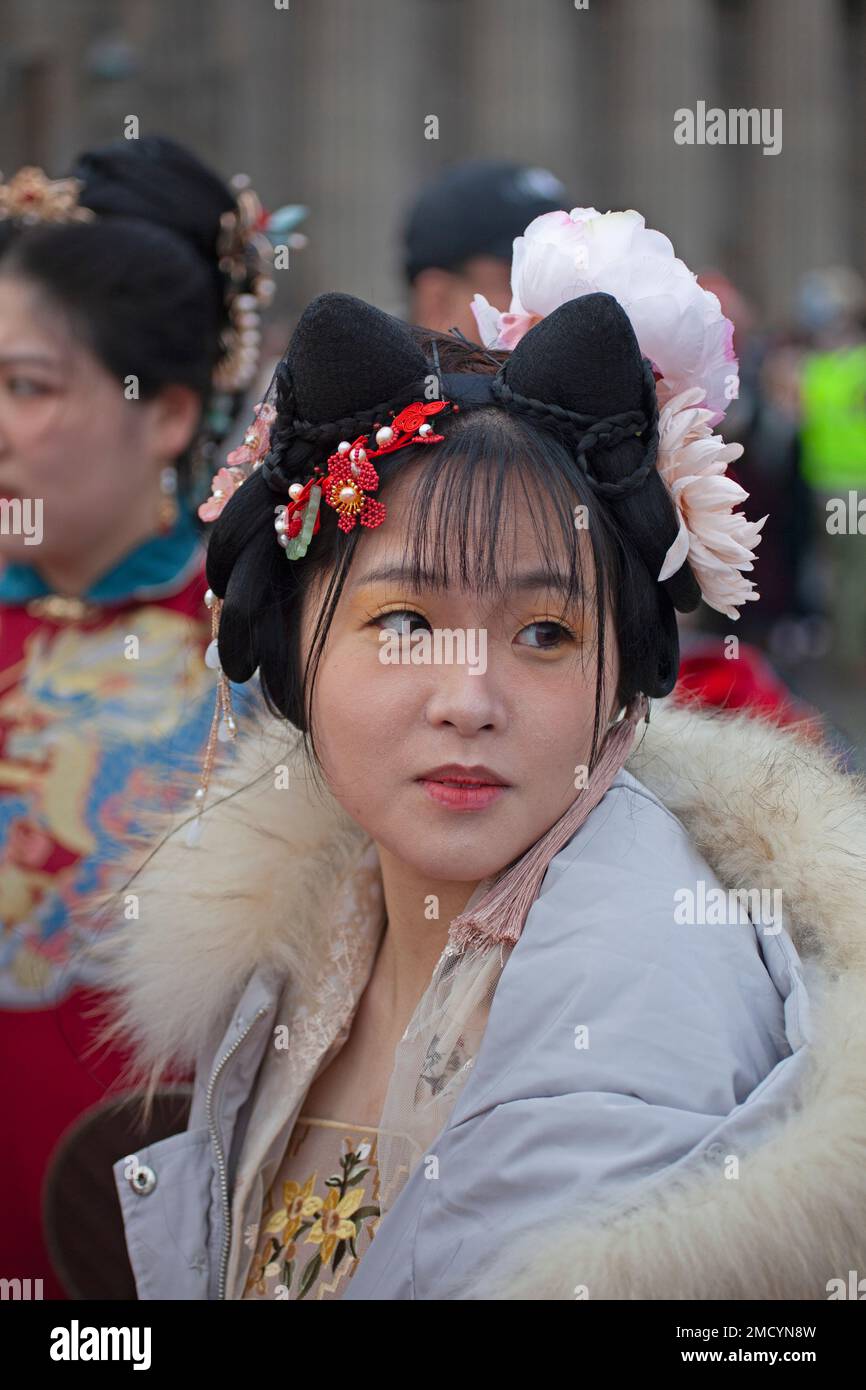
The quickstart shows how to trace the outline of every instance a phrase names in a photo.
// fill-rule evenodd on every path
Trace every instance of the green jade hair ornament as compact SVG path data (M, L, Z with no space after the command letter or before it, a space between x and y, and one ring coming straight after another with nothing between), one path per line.
M300 528L295 535L289 534L290 521L288 504L279 504L276 508L275 525L278 541L285 549L286 557L291 560L302 559L305 555L317 525L322 489L318 484L311 480L303 488L295 483L289 493L295 502L302 503L295 513L295 520L300 519ZM293 495L293 488L297 490Z

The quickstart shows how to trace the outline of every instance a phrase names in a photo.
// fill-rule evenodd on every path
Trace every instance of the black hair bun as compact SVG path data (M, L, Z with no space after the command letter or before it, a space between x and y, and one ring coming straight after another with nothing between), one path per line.
M276 371L277 422L271 432L270 449L261 469L263 479L276 492L284 494L291 480L304 477L313 461L321 458L323 446L370 431L380 418L423 393L431 367L410 326L359 299L344 293L325 293L314 299L299 318L286 352Z
M643 408L643 358L629 318L615 297L598 291L567 301L534 325L518 343L501 373L511 389L526 397L534 397L588 417L601 418Z
M316 424L329 423L363 414L415 388L420 389L431 367L407 324L346 293L325 293L314 299L302 314L296 326L285 357L285 370L291 379L298 419Z
M175 233L191 244L216 272L216 244L220 216L234 207L234 200L226 184L191 152L166 136L148 135L132 141L122 139L83 153L70 170L70 175L84 181L80 201L100 216L138 218Z

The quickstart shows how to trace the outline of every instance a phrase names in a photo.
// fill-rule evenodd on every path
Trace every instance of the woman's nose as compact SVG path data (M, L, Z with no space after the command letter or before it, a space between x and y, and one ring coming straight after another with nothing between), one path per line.
M468 735L482 728L503 728L506 721L506 709L495 671L485 662L462 662L433 664L430 676L430 693L426 705L426 718L433 724L449 723L459 732Z

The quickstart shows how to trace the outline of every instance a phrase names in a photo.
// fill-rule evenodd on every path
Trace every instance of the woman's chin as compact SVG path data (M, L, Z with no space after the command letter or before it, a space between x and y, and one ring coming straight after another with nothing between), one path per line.
M412 868L417 875L431 883L460 881L474 884L496 873L522 854L532 841L526 841L525 831L508 833L501 825L492 837L488 828L480 823L473 825L464 822L447 827L417 814L409 823L405 820L390 833L386 830L373 837L401 863Z

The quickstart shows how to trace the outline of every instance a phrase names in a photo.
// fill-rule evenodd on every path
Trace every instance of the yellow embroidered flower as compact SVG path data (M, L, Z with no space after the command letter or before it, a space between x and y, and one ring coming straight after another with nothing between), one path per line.
M283 1207L272 1214L264 1228L265 1234L276 1234L283 1245L294 1236L303 1220L317 1212L322 1200L311 1196L317 1175L313 1172L302 1187L295 1181L286 1181L283 1186Z
M321 1257L323 1265L327 1263L338 1241L352 1237L356 1234L355 1223L349 1219L360 1205L365 1191L361 1186L350 1189L342 1198L338 1198L336 1189L332 1187L324 1201L320 1198L314 1198L321 1209L319 1218L312 1226L306 1237L306 1243L314 1242L321 1245Z

